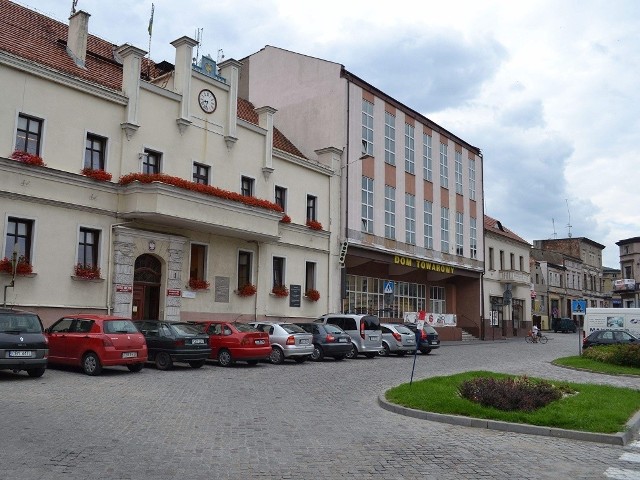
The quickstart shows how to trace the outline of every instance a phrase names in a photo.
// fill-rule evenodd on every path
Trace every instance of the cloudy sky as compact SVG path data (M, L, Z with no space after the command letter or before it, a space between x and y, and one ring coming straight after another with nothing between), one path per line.
M640 235L640 175L638 171L640 128L640 0L502 0L466 1L398 0L391 3L354 0L311 2L295 0L155 0L151 59L174 61L174 50L170 42L184 35L195 37L196 28L203 28L200 54L240 59L267 45L271 45L336 62L482 150L484 158L485 212L530 242L545 238L585 237L605 245L603 265L620 268L616 241ZM78 0L77 8L90 12L89 32L115 44L130 43L148 51L148 27L152 2L147 0ZM66 23L73 0L20 0L19 2Z

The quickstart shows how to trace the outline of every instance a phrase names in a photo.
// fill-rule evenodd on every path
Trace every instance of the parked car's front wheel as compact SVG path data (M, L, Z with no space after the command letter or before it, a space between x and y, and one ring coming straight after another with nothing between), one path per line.
M44 374L46 369L45 367L40 367L42 368L36 368L28 369L27 372L30 377L36 378L40 377Z
M352 347L351 350L344 356L349 359L354 359L357 357L358 353L358 351L355 345L352 344Z
M137 363L133 364L128 364L127 367L130 371L135 373L141 371L144 365L143 363Z
M98 356L92 352L88 352L83 358L82 363L82 367L85 374L92 376L98 375L101 373L102 369Z
M226 367L230 366L233 362L232 356L228 350L221 350L218 355L218 362L220 366L225 367Z
M314 344L314 350L310 358L314 361L319 361L323 360L324 356L324 353L321 346Z
M167 370L173 367L173 362L169 354L165 352L159 352L155 358L155 364L158 370Z
M272 364L282 364L284 361L284 353L277 347L273 347L272 350L270 357L270 360Z

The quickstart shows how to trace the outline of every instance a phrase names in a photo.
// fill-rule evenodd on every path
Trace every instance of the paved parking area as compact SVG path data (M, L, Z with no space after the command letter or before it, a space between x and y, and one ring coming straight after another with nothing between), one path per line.
M377 394L410 378L413 356L297 364L219 367L212 363L197 371L184 366L165 373L150 367L135 375L124 368L106 369L101 377L87 377L78 370L51 368L39 380L0 371L0 478L16 480L133 479L419 479L603 479L606 473L630 469L624 453L631 448L454 426L408 418L383 410L377 404ZM577 334L551 334L547 345L530 345L521 340L482 342L466 345L445 345L428 356L418 356L415 379L480 369L583 382L593 382L640 388L639 378L612 377L557 368L549 364L551 359L578 353Z

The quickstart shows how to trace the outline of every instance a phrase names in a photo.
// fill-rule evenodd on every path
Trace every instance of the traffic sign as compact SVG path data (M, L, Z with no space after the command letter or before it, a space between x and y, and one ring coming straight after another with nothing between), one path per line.
M585 314L586 306L586 300L582 299L572 299L571 302L571 306L572 314L577 315L583 315Z
M395 282L386 280L385 282L384 280L384 294L393 294L394 292L394 283Z

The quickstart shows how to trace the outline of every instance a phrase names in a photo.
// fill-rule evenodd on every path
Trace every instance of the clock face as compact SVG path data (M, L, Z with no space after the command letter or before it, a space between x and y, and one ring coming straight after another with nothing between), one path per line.
M199 94L198 98L199 104L203 111L207 113L211 113L214 112L217 106L217 101L215 96L209 89L203 89Z

